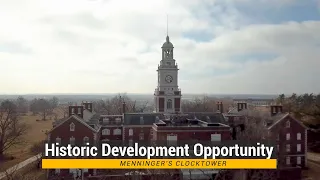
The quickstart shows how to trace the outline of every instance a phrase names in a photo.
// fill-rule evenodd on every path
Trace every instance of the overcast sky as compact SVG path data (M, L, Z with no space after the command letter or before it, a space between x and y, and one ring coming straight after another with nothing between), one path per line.
M320 1L314 0L150 0L0 0L0 93L12 94L37 93L116 93L120 92L137 93L153 93L157 83L156 69L161 57L161 46L166 36L166 18L169 14L169 37L175 47L174 54L179 67L179 85L183 93L211 93L226 94L230 93L259 94L300 93L311 92L318 93L320 89Z

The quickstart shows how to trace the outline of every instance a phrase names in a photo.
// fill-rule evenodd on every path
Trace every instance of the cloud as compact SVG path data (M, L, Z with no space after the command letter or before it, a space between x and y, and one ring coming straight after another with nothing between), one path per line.
M161 59L161 47L166 35L166 15L169 14L169 31L170 39L175 46L174 55L179 67L179 85L184 93L259 93L289 93L320 92L320 84L316 77L320 75L318 69L319 63L320 21L312 15L319 12L309 8L317 1L306 4L292 0L280 1L226 0L206 0L202 1L184 0L171 1L167 0L159 1L138 0L134 1L108 0L50 0L45 2L38 0L28 1L15 0L11 1L0 1L0 21L4 28L0 28L0 82L2 86L0 93L106 93L128 92L137 93L152 93L157 84L157 67ZM302 6L314 13L301 17L293 16L292 9ZM272 14L267 8L275 9Z

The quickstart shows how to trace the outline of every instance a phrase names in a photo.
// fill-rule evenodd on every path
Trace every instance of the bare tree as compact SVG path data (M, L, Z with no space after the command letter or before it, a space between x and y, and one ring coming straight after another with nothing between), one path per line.
M217 107L216 103L219 101L222 102L223 106L223 112L227 112L228 111L230 106L232 106L233 102L232 99L228 98L224 98L220 99L215 98L204 95L203 97L197 97L191 100L183 100L182 103L182 110L185 112L215 112L218 110Z
M246 119L244 123L244 128L242 131L240 130L237 131L237 140L252 141L263 141L274 139L273 135L271 134L267 128L268 115L262 112L251 110L253 111L248 111L245 115ZM245 180L271 180L276 179L278 175L278 171L274 170L256 169L243 169L239 170L234 170L234 177L238 180L242 179Z
M11 147L18 145L24 142L23 137L27 129L27 126L23 123L21 121L16 111L17 107L16 106L12 101L7 100L3 102L2 101L0 108L0 159L4 157L4 153Z
M124 111L123 107L123 103L125 103L125 112L129 113L136 112L144 112L148 105L148 103L147 102L138 104L138 102L131 99L125 94L119 94L107 100L101 100L94 102L94 110L97 112L101 112L105 114L111 115L122 114Z

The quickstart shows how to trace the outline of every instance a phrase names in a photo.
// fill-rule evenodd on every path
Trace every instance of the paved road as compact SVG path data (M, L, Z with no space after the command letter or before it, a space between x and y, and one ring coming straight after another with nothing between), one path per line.
M34 162L39 158L41 157L41 154L34 156L24 161L19 163L12 167L6 170L7 173L9 174L18 170L33 162ZM1 172L0 175L0 179L4 178L6 175L6 173L5 172Z

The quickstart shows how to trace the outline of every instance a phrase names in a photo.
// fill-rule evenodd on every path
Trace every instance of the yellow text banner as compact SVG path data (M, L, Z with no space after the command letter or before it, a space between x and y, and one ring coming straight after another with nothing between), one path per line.
M42 159L42 168L45 169L210 169L214 168L219 169L277 169L277 159Z

